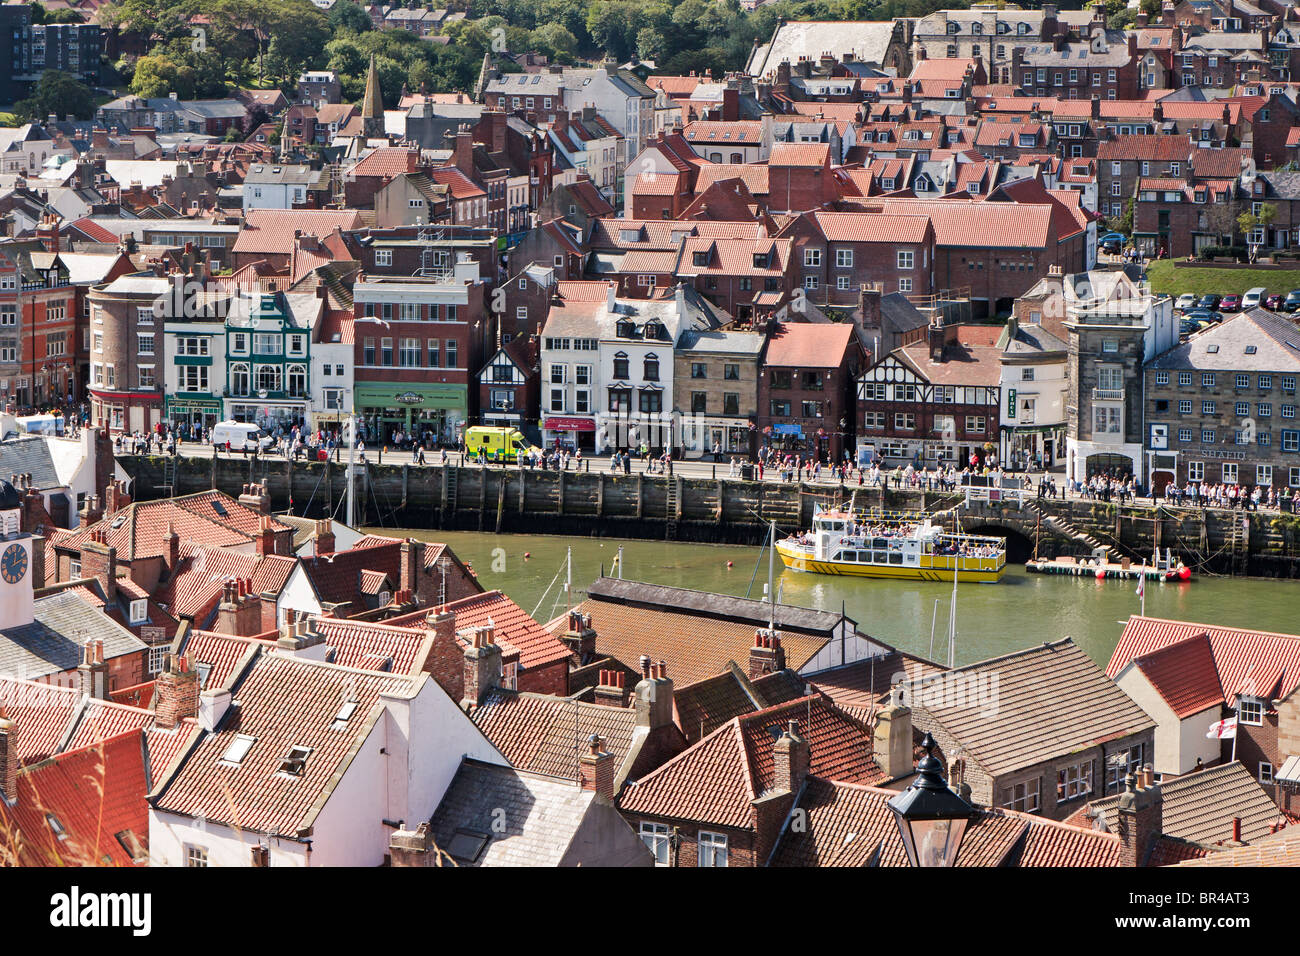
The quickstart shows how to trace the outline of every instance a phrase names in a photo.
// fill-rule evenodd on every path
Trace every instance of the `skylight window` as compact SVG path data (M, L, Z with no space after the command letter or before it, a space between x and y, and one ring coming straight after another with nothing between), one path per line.
M278 772L290 776L301 776L305 770L305 764L312 751L310 747L296 745L291 748L289 755L282 760Z
M466 863L472 863L478 860L490 838L488 834L466 829L457 829L449 842L447 853L454 859Z
M219 515L223 517L227 517L228 513L224 505L221 501L215 500L212 503L213 510Z
M1257 346L1253 345L1248 345L1245 349L1245 354L1252 355L1257 353Z
M207 682L213 666L211 663L200 662L196 664L196 669L200 690L206 688Z
M1218 344L1212 344L1208 345L1206 351L1211 354L1218 353L1219 349Z
M356 710L359 702L355 700L346 700L342 705L336 715L331 725L331 730L344 730L348 726L348 722Z
M251 735L237 734L227 748L221 759L222 763L239 766L247 755L255 743L257 738Z
M60 840L66 840L68 837L66 830L57 817L51 813L46 813L46 819L47 823L52 833Z

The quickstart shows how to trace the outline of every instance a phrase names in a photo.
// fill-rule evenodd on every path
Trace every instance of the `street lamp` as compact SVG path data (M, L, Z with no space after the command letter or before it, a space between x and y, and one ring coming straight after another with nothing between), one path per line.
M917 777L909 787L888 801L905 848L909 863L912 867L950 867L955 865L962 840L973 811L972 806L951 790L943 776L941 763L932 755L936 745L931 735L927 732L922 743L927 753L917 765Z

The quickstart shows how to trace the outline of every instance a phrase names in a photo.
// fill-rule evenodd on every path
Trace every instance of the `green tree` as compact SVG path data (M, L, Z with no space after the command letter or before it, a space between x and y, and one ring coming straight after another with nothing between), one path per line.
M1263 203L1256 214L1248 210L1241 213L1236 220L1238 229L1246 238L1249 257L1252 262L1256 261L1259 249L1267 234L1267 227L1275 219L1277 210L1275 205L1271 203ZM1263 229L1260 241L1254 241L1253 235L1256 229Z
M361 6L351 0L338 0L330 10L329 15L329 22L334 31L348 30L354 33L363 33L373 29L373 25L369 16Z
M532 33L532 44L544 52L553 59L571 59L576 51L578 44L577 39L571 31L561 24L552 22L543 25Z
M15 113L30 121L43 121L50 113L62 117L71 115L78 119L90 119L94 112L94 101L90 88L65 72L47 69L42 75L31 96L15 105Z

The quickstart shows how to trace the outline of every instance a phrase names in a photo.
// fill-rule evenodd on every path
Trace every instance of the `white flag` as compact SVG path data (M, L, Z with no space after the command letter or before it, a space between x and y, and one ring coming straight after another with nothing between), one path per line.
M1206 735L1208 739L1230 739L1235 738L1237 729L1237 717L1232 717L1217 722L1211 725Z
M1137 588L1136 589L1136 593L1139 597L1144 595L1144 588L1145 576L1144 573L1139 575Z

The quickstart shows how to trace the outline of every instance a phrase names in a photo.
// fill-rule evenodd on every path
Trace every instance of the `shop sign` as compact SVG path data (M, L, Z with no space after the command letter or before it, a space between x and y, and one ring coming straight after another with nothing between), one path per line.
M399 393L394 397L399 404L408 405L414 405L423 403L426 400L422 394L412 391Z

